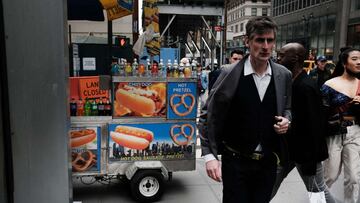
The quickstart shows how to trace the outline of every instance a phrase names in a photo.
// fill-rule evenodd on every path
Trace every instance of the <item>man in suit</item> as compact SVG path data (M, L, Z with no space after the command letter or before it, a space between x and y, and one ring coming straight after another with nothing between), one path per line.
M269 60L275 44L277 26L271 18L266 16L251 18L246 25L246 45L250 50L250 54L240 61L224 69L215 83L206 104L203 109L202 116L199 126L201 137L202 154L205 158L207 174L212 179L223 182L223 202L257 202L262 203L270 201L272 189L275 181L278 164L284 164L284 139L283 135L287 132L291 118L290 108L291 104L291 72L284 67ZM218 154L222 154L221 164L218 158Z
M328 152L325 137L325 113L322 108L320 92L315 81L311 79L303 68L303 63L305 59L306 51L304 47L298 43L288 43L282 47L278 53L278 62L288 68L292 73L293 82L292 89L292 123L291 132L286 136L289 144L290 159L295 162L296 167L300 174L306 187L308 192L325 192L326 202L330 203L335 202L326 185L324 179L322 161L328 158ZM293 165L285 172L284 177L295 167Z

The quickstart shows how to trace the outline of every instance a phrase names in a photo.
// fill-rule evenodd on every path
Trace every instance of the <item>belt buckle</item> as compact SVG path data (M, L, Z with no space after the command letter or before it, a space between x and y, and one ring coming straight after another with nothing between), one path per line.
M263 154L257 153L253 153L250 155L251 159L256 160L257 160L257 161L262 159L263 158Z
M355 120L345 120L341 122L341 127L346 127L351 126L356 124Z

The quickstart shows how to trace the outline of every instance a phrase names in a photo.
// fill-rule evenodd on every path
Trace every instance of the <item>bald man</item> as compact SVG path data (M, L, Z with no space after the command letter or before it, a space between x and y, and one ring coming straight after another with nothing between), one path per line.
M325 115L323 111L320 93L316 83L307 74L305 70L303 70L303 64L306 54L305 48L300 43L288 43L282 47L278 53L278 63L283 65L289 69L292 73L292 111L293 119L291 125L291 131L287 136L289 147L290 159L295 162L296 167L300 174L306 187L309 192L325 192L326 202L335 202L334 198L330 194L324 181L322 161L328 158L328 152L325 137ZM291 167L286 171L289 172Z

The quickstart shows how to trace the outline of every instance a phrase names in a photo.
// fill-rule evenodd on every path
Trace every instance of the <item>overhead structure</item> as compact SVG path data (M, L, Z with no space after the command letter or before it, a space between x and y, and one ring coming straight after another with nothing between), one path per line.
M163 2L159 2L158 5L160 13L160 27L162 39L162 47L179 47L181 55L189 54L191 58L196 58L203 65L205 65L205 58L210 58L212 59L217 58L222 61L221 46L216 40L216 35L214 27L223 25L224 1L222 0L166 0ZM213 67L213 61L211 63Z

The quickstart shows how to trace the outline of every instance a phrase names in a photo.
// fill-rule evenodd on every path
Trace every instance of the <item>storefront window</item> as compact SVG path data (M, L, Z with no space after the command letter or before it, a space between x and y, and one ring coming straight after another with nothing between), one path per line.
M360 0L351 0L351 7L350 5L351 11L353 11L360 10Z
M320 25L320 29L319 32L320 30L319 34L322 35L326 34L327 30L326 29L327 22L326 24L326 16L324 16L320 18L320 22L319 27Z
M287 34L287 39L293 39L293 25L291 24L289 24L287 30L288 31Z
M348 34L347 38L348 40L347 45L350 46L357 48L360 48L360 24L355 24L357 25L352 25L348 27Z

